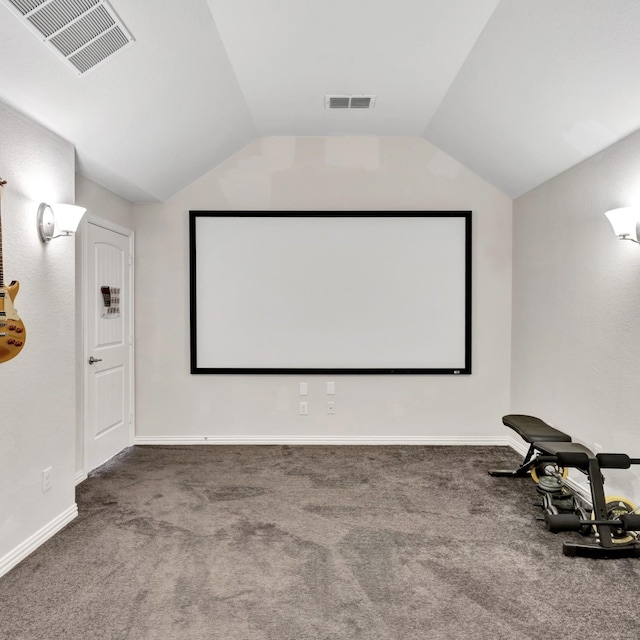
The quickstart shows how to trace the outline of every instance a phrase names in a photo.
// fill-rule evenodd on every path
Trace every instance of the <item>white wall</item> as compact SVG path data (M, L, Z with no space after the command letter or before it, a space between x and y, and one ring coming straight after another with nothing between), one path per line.
M5 281L19 280L20 288L15 305L26 327L27 336L24 347L17 357L0 365L0 400L2 408L0 427L0 576L51 532L75 516L74 476L75 427L74 238L60 238L46 245L40 241L36 228L36 213L39 202L74 202L74 149L72 145L0 103L0 176L8 181L2 195L2 228ZM41 488L41 471L49 466L53 467L53 487L44 494Z
M494 442L506 436L499 417L507 411L510 391L511 236L512 203L509 198L422 139L361 137L298 138L283 137L259 139L164 204L135 205L136 255L136 417L138 442L169 442L201 440L251 442L301 441ZM473 210L473 374L469 376L337 376L336 415L326 415L325 376L218 376L189 374L188 210L193 209L284 209ZM309 416L298 416L298 382L310 382Z
M76 234L76 289L78 297L78 303L76 307L76 348L78 355L82 354L83 343L81 294L82 243L86 233L87 220L91 217L98 218L115 224L126 229L133 229L133 207L132 203L80 174L76 174L75 190L76 204L87 208L87 214L83 219ZM77 387L76 450L76 477L78 481L84 479L89 469L85 469L84 458L84 437L83 408L82 404L85 362L78 357L76 374L78 383Z
M635 133L617 144L519 198L514 202L512 412L536 414L590 447L600 443L606 451L625 452L640 458L638 399L640 395L640 246L617 240L604 214L607 209L640 203L640 133ZM607 494L618 493L640 502L640 474L632 471L607 471Z
M133 207L132 203L80 174L76 174L75 192L76 196L76 204L87 208L87 214L98 217L128 229L133 229Z

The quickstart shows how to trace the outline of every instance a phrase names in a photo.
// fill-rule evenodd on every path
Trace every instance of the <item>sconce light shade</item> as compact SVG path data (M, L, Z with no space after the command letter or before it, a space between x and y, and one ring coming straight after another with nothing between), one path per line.
M624 207L611 210L605 213L615 232L619 239L626 240L631 240L638 243L637 226L640 216L640 212L636 209L632 207Z
M48 242L53 238L72 235L76 231L80 221L87 209L75 205L63 204L58 204L48 205L46 202L39 205L37 218L38 230L40 237L43 242Z

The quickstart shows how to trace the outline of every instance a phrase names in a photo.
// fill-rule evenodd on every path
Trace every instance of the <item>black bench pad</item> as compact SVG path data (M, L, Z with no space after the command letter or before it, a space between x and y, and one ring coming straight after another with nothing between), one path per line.
M581 453L586 454L587 457L591 458L595 457L594 453L585 446L581 444L572 442L542 441L536 441L536 447L543 455L546 454L553 456L564 453L570 454Z
M503 417L502 420L504 425L512 429L522 437L527 442L531 444L542 441L547 442L571 442L571 436L567 435L544 422L540 419L532 416L524 415L511 414Z

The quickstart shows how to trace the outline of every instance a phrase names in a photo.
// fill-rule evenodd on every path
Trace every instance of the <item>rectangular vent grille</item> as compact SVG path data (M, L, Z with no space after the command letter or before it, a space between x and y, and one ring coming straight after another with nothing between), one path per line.
M349 108L350 101L349 97L341 97L335 96L329 98L329 108L333 109L344 108Z
M352 97L351 100L350 108L362 108L366 109L370 108L371 102L371 97L367 96L368 97Z
M106 0L0 0L4 4L13 9L34 32L40 37L78 73L83 74L134 42L133 38Z
M85 15L76 22L55 36L51 38L51 42L64 56L69 56L79 49L88 42L96 38L109 29L115 24L113 19L104 7L99 7L94 11Z
M68 59L82 74L101 62L127 44L128 40L126 36L118 27L105 33Z
M9 0L12 5L23 15L27 14L46 2L48 0Z
M51 0L36 11L31 13L27 18L30 23L43 35L47 38L61 30L92 7L98 4L99 0L77 0L71 3L67 0Z
M350 96L346 95L325 95L325 108L330 109L373 109L376 97L375 95L354 95Z

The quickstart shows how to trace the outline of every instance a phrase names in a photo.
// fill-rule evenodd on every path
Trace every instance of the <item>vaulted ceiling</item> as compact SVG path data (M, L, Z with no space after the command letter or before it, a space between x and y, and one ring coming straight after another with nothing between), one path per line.
M347 135L422 136L512 197L516 197L640 128L640 3L635 0L313 0L115 0L108 2L136 41L81 76L51 50L15 10L16 5L36 10L45 4L78 4L77 0L0 0L0 99L76 145L79 172L132 201L164 201L257 137L275 135ZM326 109L325 95L374 95L374 109ZM84 0L88 7L103 0Z

